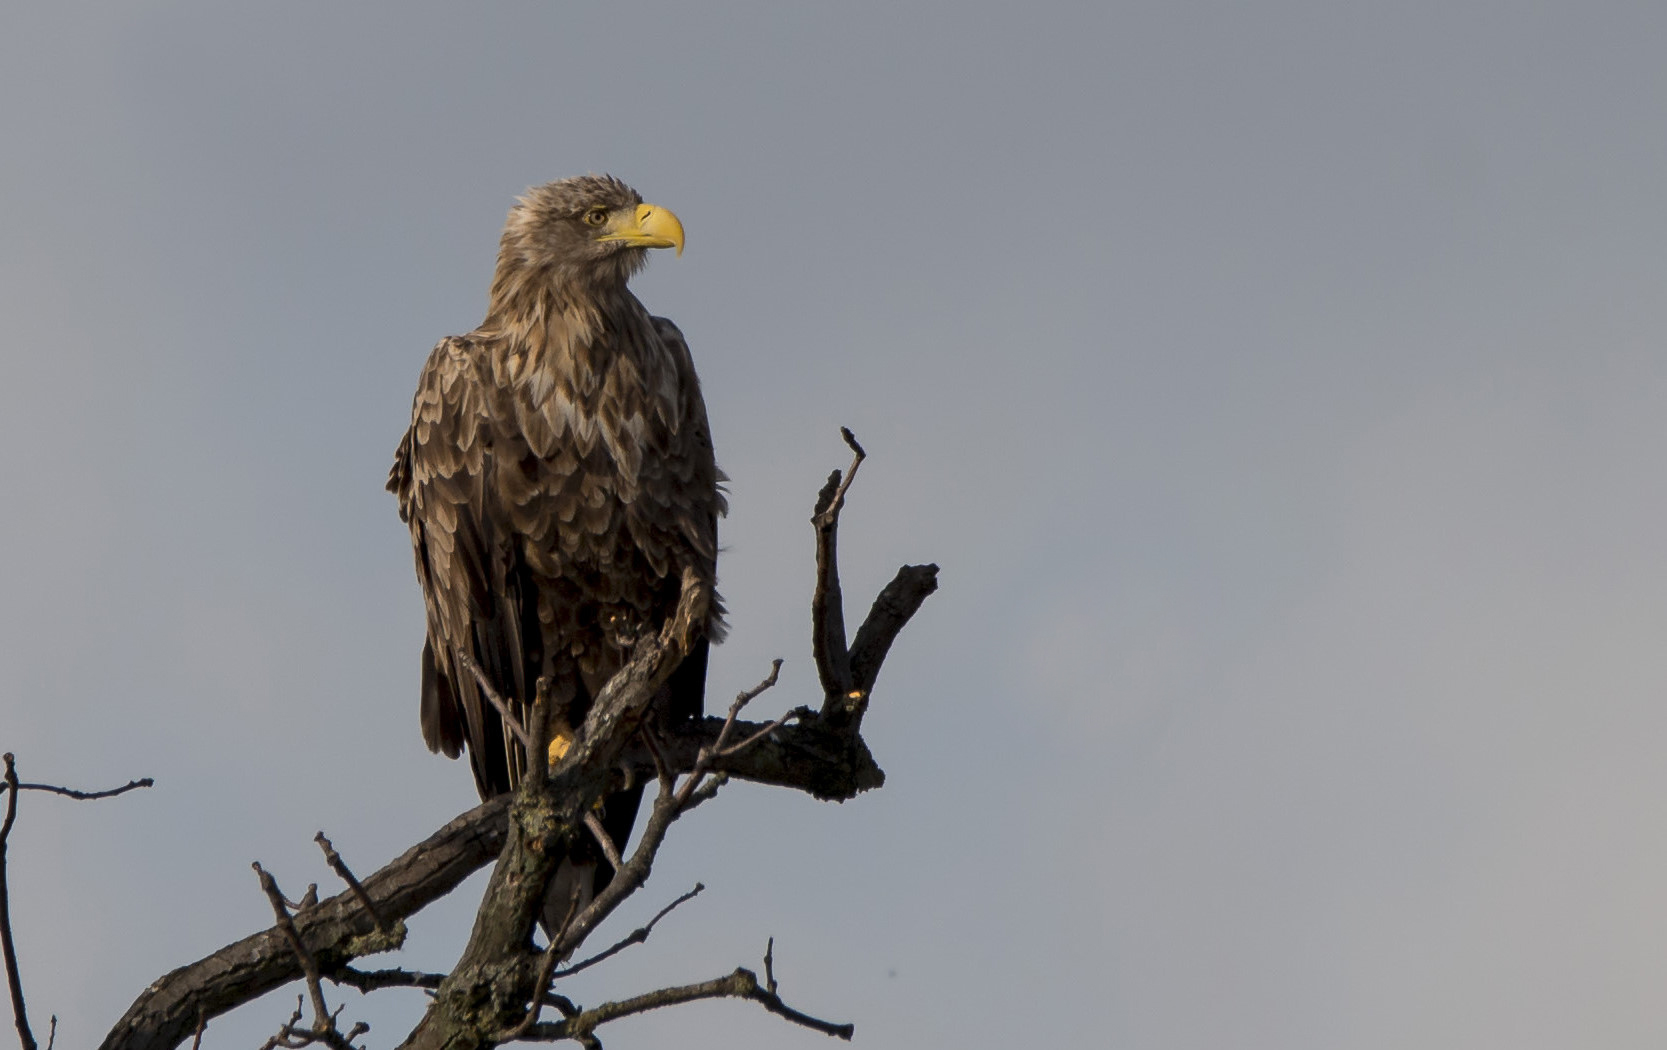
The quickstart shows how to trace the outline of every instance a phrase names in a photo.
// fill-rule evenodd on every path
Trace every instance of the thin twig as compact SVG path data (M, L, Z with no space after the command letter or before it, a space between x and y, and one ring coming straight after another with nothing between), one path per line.
M321 829L315 836L315 841L323 850L327 864L347 885L351 891L372 917L378 929L386 932L390 929L362 885L347 866Z
M3 757L5 770L4 780L8 788L5 818L0 823L0 950L3 954L15 1023L23 1050L37 1050L37 1044L29 1027L11 926L6 875L6 843L16 819L18 784L13 753L7 752Z
M719 790L730 781L726 773L719 772L702 781L696 789L688 794L677 811L677 816L682 816L715 797Z
M297 996L297 1005L289 1020L281 1026L277 1034L269 1038L267 1042L262 1046L262 1050L273 1050L277 1047L284 1046L291 1046L290 1035L302 1017L303 1009L303 1000L301 996Z
M695 984L664 988L619 1001L605 1003L557 1023L533 1025L524 1037L543 1041L576 1040L584 1044L594 1039L594 1029L612 1020L668 1006L711 998L744 998L758 1002L768 1010L794 1023L849 1041L854 1031L854 1025L833 1023L816 1018L787 1006L777 995L760 986L756 974L744 968L739 968L727 976Z
M768 939L766 952L763 959L765 970L767 990L773 994L777 992L777 982L773 973L773 935Z
M498 712L505 725L509 727L530 754L534 746L528 732L487 678L484 672L472 658L465 654L460 653L457 658L463 669L469 672L475 679L482 693Z
M686 777L676 796L676 805L679 810L685 809L698 788L704 787L703 781L715 759L733 754L729 744L729 738L740 712L753 700L776 684L783 661L778 658L772 661L771 671L759 684L738 694L728 710L724 724L712 746L701 751L694 767ZM749 737L736 749L741 749L779 728L777 724L769 726Z
M551 934L550 941L542 955L533 987L535 991L530 1008L517 1024L493 1037L492 1042L498 1044L519 1040L539 1019L543 1007L547 1002L554 969L560 957L559 947L568 928L578 909L579 897L579 886L575 884L570 895L568 907L559 925ZM608 841L604 833L601 840ZM567 1009L562 1011L567 1017Z
M542 998L544 1004L555 1008L566 1018L576 1017L581 1011L569 998L558 993L547 991Z
M352 1044L352 1040L370 1030L369 1024L361 1021L355 1023L346 1035L341 1034L335 1025L336 1015L331 1015L326 1025L320 1027L316 1021L312 1029L306 1030L298 1028L302 1012L302 997L298 995L296 1008L288 1020L262 1045L261 1050L296 1050L316 1044L322 1044L334 1050L361 1050Z
M552 979L561 979L569 977L606 960L629 946L645 942L656 924L674 909L703 892L704 885L697 882L693 889L680 896L661 909L648 923L634 930L623 939L601 952L574 965L552 974Z
M112 797L140 788L148 788L154 786L153 778L145 777L116 788L100 791L83 791L54 785L31 783L19 783L16 789L47 792L78 800L94 800ZM11 784L0 784L0 793L8 790Z
M524 1017L514 1026L493 1036L491 1042L495 1045L519 1040L538 1020L545 1002L544 994L550 985L557 958L557 946L560 941L559 937L553 937L542 955L534 986L538 991ZM568 919L572 916L574 908L569 906ZM577 894L574 895L573 904L577 904Z
M767 724L752 734L737 743L726 747L714 753L714 758L726 758L733 757L773 734L790 721L801 720L812 713L806 708L800 708L789 712Z
M738 694L730 709L731 721L745 706L764 692L776 685L783 662L782 658L777 658L772 661L771 671L759 684L750 689Z
M93 800L111 797L139 788L151 787L155 781L145 777L114 789L88 792L56 785L19 782L16 772L14 754L6 753L3 757L5 771L0 783L0 793L6 796L5 816L0 822L0 956L3 960L15 1024L23 1050L37 1050L38 1044L29 1026L12 928L6 864L7 841L16 820L18 796L24 790L47 792L78 800ZM57 1018L55 1014L50 1016L47 1050L52 1050L55 1045Z
M193 1035L192 1050L200 1050L202 1038L206 1028L207 1017L204 1011L199 1007L197 1014L198 1020Z
M616 872L623 864L619 851L598 817L597 813L593 810L586 813L583 819L583 823L603 851L604 856Z
M854 454L852 463L831 495L818 501L817 519L837 519L848 491L858 469L866 457L866 452L857 441L849 428L841 426L840 431L845 442Z
M305 947L293 922L283 897L274 879L257 861L251 865L258 877L262 888L269 900L279 927L303 969L308 994L311 998L314 1011L314 1031L322 1031L333 1025L322 991L319 968L315 959Z
M672 776L660 744L656 730L651 722L645 722L639 729L640 736L652 760L656 777L663 791L671 788Z

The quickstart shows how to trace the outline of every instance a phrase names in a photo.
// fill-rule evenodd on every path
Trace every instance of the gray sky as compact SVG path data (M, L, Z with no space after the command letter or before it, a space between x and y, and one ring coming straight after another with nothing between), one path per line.
M1659 1046L1667 1039L1667 705L1667 480L1667 250L1667 9L1649 3L948 5L421 5L39 4L0 13L0 507L0 739L29 777L98 788L154 774L154 791L91 806L29 796L10 856L31 1009L70 1046L92 1045L148 981L270 921L247 864L258 857L293 891L330 879L309 839L321 827L367 872L475 801L467 769L424 752L415 719L421 612L406 536L382 483L427 349L479 322L502 214L526 185L587 171L614 172L684 219L689 250L654 260L637 293L690 337L732 492L721 572L735 631L713 662L711 694L729 696L786 657L777 709L809 699L810 503L850 424L871 451L841 533L853 617L901 562L939 561L944 585L892 653L868 725L888 786L841 807L740 784L677 829L621 931L699 879L711 890L574 993L581 1002L754 965L772 934L784 991L802 1009L855 1022L862 1047L1065 1046L1325 1048ZM826 1046L747 1005L726 1002L619 1024L609 1047ZM445 969L456 957L475 901L465 894L421 917L398 964ZM415 993L345 996L379 1048L396 1043L423 1005ZM208 1047L256 1046L288 1012L287 992L210 1026Z

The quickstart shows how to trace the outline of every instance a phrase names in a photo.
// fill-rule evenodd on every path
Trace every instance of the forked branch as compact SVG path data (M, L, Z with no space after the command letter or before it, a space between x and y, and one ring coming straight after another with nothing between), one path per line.
M435 992L431 1005L403 1046L482 1050L511 1039L570 1040L597 1047L596 1028L618 1017L701 998L748 998L796 1024L848 1039L853 1028L804 1015L781 1001L767 955L765 984L745 968L708 982L667 988L581 1010L551 985L642 941L664 915L694 894L686 894L615 945L565 970L558 968L620 903L646 881L670 825L733 777L803 790L819 798L844 799L881 784L885 778L860 735L861 721L881 666L897 634L936 587L936 566L905 566L882 592L848 646L836 554L837 522L864 452L849 431L841 431L855 458L819 494L813 520L818 546L811 640L823 692L820 702L759 723L740 718L746 704L775 684L779 663L759 686L740 694L725 716L666 726L647 716L655 694L687 653L712 599L709 582L685 576L677 612L657 633L640 638L624 668L600 690L571 746L545 770L544 719L549 713L544 687L519 723L504 698L488 695L530 753L518 793L482 804L360 883L341 864L344 892L289 916L293 940L278 925L162 978L145 991L106 1039L101 1050L136 1050L178 1045L203 1021L308 972L365 991L387 987L419 987ZM632 779L657 780L659 786L635 849L621 857L625 843L603 842L615 875L587 904L576 899L542 951L530 939L556 862L580 836L591 837L595 804L619 787L620 770ZM386 931L495 857L496 864L468 944L450 975L352 968L353 958L389 947ZM298 1014L284 1031L292 1041L308 1037ZM561 1011L562 1021L540 1019L546 1004ZM319 990L313 1028L324 1014Z

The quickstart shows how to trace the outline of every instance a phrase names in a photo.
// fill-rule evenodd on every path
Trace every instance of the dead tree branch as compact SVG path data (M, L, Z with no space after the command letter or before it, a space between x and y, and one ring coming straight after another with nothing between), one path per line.
M330 1016L330 1007L323 1002L323 986L318 975L318 961L302 942L302 934L295 932L295 925L290 918L290 909L283 901L283 893L278 891L278 882L258 861L247 866L255 869L255 875L260 878L260 887L272 906L272 912L278 920L278 927L307 978L307 995L313 999L313 1033L335 1032L335 1017ZM281 1037L296 1025L291 1021L277 1035Z
M837 527L847 492L866 454L849 429L841 427L841 435L854 454L852 464L843 475L837 470L832 472L817 498L811 519L816 533L816 582L812 600L813 629L812 638L813 655L825 696L824 709L837 697L842 697L851 692L852 686L843 613L843 601L837 563Z
M753 723L739 718L747 703L775 683L779 662L761 685L740 695L725 716L668 725L647 717L654 695L686 654L712 598L708 584L686 573L677 612L655 634L640 637L626 665L602 688L564 754L546 753L548 706L545 683L517 723L503 698L493 698L526 746L529 766L516 793L476 807L359 884L343 866L337 871L349 889L289 916L298 952L278 925L161 978L143 993L102 1044L102 1050L137 1050L176 1046L203 1022L288 981L305 977L310 956L319 978L358 988L420 987L436 994L403 1047L484 1050L508 1039L572 1039L596 1047L594 1028L615 1018L697 998L749 998L793 1022L849 1039L852 1026L822 1021L788 1007L778 996L768 955L765 986L745 968L713 981L659 990L582 1011L550 985L642 941L664 915L694 894L685 894L616 945L565 970L556 970L647 877L672 822L713 795L731 777L802 790L823 799L845 799L884 783L884 775L860 735L861 721L881 665L895 637L936 587L936 566L905 566L878 597L848 648L835 547L837 520L864 452L847 430L843 433L855 457L848 470L829 479L816 504L817 568L811 637L824 697L773 720ZM531 936L555 864L589 828L597 802L620 787L621 768L626 776L660 783L636 847L627 858L613 842L614 877L583 907L574 907L542 951ZM449 975L354 969L352 959L396 946L403 919L450 890L493 857L497 861L468 942ZM309 1037L298 1016L279 1035L297 1045ZM541 1006L560 1009L560 1022L540 1021Z
M3 960L14 1018L22 1050L36 1050L37 1044L28 1023L11 921L6 865L7 840L15 823L20 792L26 790L47 792L77 800L94 800L112 797L140 788L148 788L155 782L150 778L143 778L114 789L89 792L53 785L20 782L16 774L14 754L8 752L3 756L4 774L0 789L6 796L5 818L0 819L0 956ZM50 1020L48 1050L54 1047L57 1021L55 1013Z
M529 755L538 750L532 742L532 738L511 709L509 705L497 692L484 672L467 653L458 653L457 658L461 667L473 676L480 691L496 710L506 727L510 729Z
M559 1022L533 1025L525 1034L526 1038L542 1041L574 1040L584 1045L596 1045L593 1033L600 1025L623 1017L669 1006L711 998L743 998L758 1002L768 1010L796 1024L849 1041L854 1033L854 1025L824 1021L790 1007L775 993L761 986L755 973L744 968L738 968L727 976L700 983L664 988L619 1001L606 1003Z
M176 1046L192 1034L200 1011L209 1020L303 975L298 962L276 925L161 977L143 992L103 1040L103 1050L141 1050ZM507 796L491 800L457 818L364 881L363 887L383 917L391 921L405 918L448 892L499 854L506 832L504 817L510 801ZM367 941L374 942L375 919L348 890L294 916L297 931L325 974L334 974L364 951Z
M447 975L399 969L386 969L371 971L363 971L350 967L342 967L328 976L332 982L354 988L363 993L386 988L403 987L430 990L437 989Z
M0 824L0 951L3 955L14 1020L22 1050L36 1050L37 1044L29 1026L11 925L5 866L7 840L15 823L19 784L16 772L14 755L8 751L3 757L5 769L4 780L9 789L5 815Z
M637 928L628 935L605 950L578 963L553 973L552 978L559 979L571 976L602 962L630 946L645 942L656 924L674 909L703 892L705 888L703 884L697 883L694 888L675 899L664 907L643 926Z
M315 841L324 853L327 865L340 877L354 896L365 908L375 922L378 930L388 934L393 929L382 919L373 901L334 848L330 840L320 831L315 836Z
M96 800L113 797L135 790L154 786L154 778L146 777L135 780L116 788L99 791L84 791L53 785L34 783L19 783L16 788L21 791L38 791L51 793L76 800ZM0 783L0 794L5 792L12 786L8 783Z

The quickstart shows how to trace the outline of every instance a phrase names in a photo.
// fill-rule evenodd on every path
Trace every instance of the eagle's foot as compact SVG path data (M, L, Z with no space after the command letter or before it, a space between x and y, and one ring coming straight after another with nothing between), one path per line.
M564 723L553 723L549 728L547 751L549 765L553 767L566 755L571 748L575 740L575 733Z
M691 653L697 640L703 636L710 616L713 599L713 588L711 583L692 567L685 567L682 572L680 600L673 620L669 625L671 637L683 654Z

